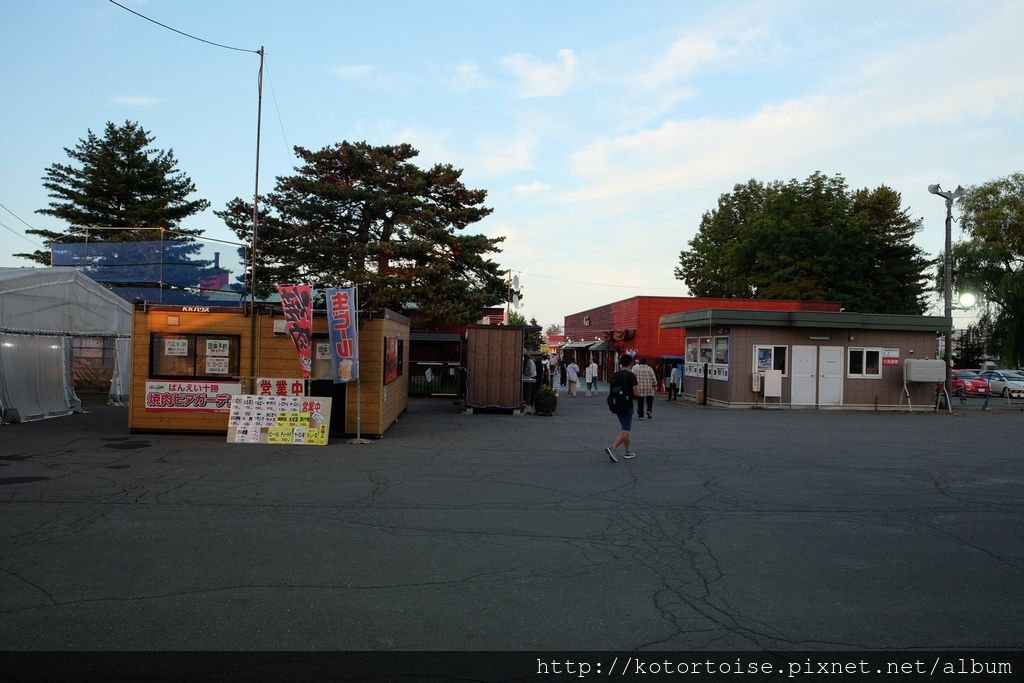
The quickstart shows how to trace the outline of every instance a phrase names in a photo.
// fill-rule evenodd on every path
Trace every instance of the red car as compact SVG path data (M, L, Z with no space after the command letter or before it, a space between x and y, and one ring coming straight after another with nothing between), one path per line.
M952 390L953 394L961 397L968 396L988 396L990 392L988 381L976 373L971 371L963 370L952 370Z

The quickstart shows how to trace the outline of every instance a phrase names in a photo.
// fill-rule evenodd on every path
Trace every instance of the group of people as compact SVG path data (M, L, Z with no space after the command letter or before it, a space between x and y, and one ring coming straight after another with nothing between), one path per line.
M556 373L560 376L560 385L566 388L567 395L573 399L577 396L581 370L578 364L573 360L560 359L556 356L551 358L544 357L539 363L532 357L526 356L524 370L524 378L528 386L528 391L532 394L533 385L544 385L553 386ZM599 367L596 360L592 359L585 369L583 379L586 386L586 396L595 396L599 393L597 387L598 381ZM526 396L526 403L531 403L531 396Z

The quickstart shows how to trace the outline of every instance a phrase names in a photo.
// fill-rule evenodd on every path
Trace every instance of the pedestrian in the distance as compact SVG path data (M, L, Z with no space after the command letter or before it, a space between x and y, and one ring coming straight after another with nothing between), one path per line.
M577 393L579 368L575 361L571 361L566 367L567 389L568 396L575 398Z
M653 405L658 381L654 370L647 364L643 358L638 358L631 370L637 379L639 388L637 395L638 397L636 405L638 419L643 420L645 411L647 419L653 419Z
M624 458L634 458L636 454L631 445L630 434L633 412L633 403L638 395L638 385L636 376L631 372L632 358L629 354L623 354L620 358L620 368L609 380L609 393L607 401L610 409L616 416L619 422L620 430L611 446L605 448L605 452L613 464L619 462L614 452L621 444L625 449Z
M670 379L668 395L668 400L671 401L677 400L679 390L682 384L682 375L679 363L672 365L670 375Z
M586 396L597 395L598 366L595 360L591 358L590 362L587 366L585 373L585 379L587 387Z

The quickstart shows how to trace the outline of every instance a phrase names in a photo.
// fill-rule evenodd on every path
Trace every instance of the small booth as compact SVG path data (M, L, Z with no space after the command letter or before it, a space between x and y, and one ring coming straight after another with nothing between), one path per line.
M513 410L519 408L523 402L524 338L524 327L496 325L468 325L466 333L466 405L472 409L492 409Z
M905 382L904 367L929 368L934 374L937 334L949 328L949 318L940 317L833 312L706 309L661 317L663 328L684 328L684 396L698 402L729 407L771 406L793 408L902 410L905 403L930 405L935 403L935 383L924 380Z
M311 377L306 380L282 309L264 305L239 307L175 306L136 304L132 324L132 387L128 423L131 432L227 432L231 398L239 394L331 396L331 437L356 435L381 437L408 406L408 379L409 319L392 311L362 312L358 322L358 382L334 384L326 314L313 314L311 341Z

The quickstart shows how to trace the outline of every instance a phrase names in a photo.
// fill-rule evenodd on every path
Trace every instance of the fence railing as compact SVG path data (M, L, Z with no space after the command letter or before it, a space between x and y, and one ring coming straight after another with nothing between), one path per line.
M409 361L409 395L414 396L458 396L462 395L463 379L463 370L460 363L456 362L434 361Z

